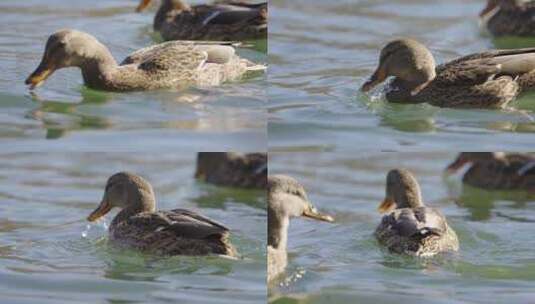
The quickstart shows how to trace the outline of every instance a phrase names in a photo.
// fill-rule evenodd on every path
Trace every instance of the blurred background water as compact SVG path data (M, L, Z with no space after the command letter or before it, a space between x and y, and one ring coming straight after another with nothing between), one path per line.
M478 26L478 14L485 6L486 0L340 0L334 1L312 0L270 0L269 73L269 146L273 151L395 150L410 151L451 149L462 150L530 150L535 129L533 118L514 111L441 109L427 105L410 105L388 104L378 89L369 96L356 91L376 68L380 50L388 41L400 37L413 37L428 46L439 63L474 52L497 47L501 48L535 46L535 40L505 38L495 41ZM535 109L535 97L527 95L511 105L515 108L532 114Z
M155 151L175 149L194 151L220 151L227 150L258 151L266 149L266 85L265 76L259 75L241 82L205 89L192 89L178 92L170 90L129 93L110 93L92 90L84 87L80 70L74 68L56 71L44 85L31 94L23 81L39 65L48 35L62 28L73 28L90 33L108 47L118 62L137 49L152 45L160 40L152 31L152 22L158 2L147 12L140 14L134 12L139 1L133 0L88 1L82 0L65 1L59 0L44 1L36 0L22 1L4 0L0 2L0 137L4 150L21 151L63 151L67 150L86 151L118 150ZM266 42L258 41L255 49L239 49L240 55L257 62L266 63ZM191 3L199 3L203 1L187 1Z
M269 295L271 303L488 303L532 303L535 296L535 242L532 231L535 220L535 204L529 202L535 199L524 193L510 193L490 192L462 186L460 176L442 177L443 170L455 157L456 153L270 153L270 174L288 174L299 180L308 191L309 198L319 209L334 216L336 220L334 224L298 219L292 220L289 231L289 266L283 279L270 286ZM387 171L397 167L404 167L413 171L421 186L425 204L441 209L460 238L460 250L457 254L443 255L428 259L420 259L391 254L381 249L372 234L382 218L377 209L384 196Z
M266 231L265 192L218 187L198 182L193 179L196 157L194 153L165 153L156 155L132 153L18 153L0 155L0 302L8 303L266 303ZM161 257L144 255L132 250L120 250L107 243L107 226L117 211L112 211L103 221L89 225L85 219L101 200L107 177L121 170L134 172L146 178L154 187L159 209L185 208L197 211L226 225L232 230L231 241L243 257L237 261L218 257Z

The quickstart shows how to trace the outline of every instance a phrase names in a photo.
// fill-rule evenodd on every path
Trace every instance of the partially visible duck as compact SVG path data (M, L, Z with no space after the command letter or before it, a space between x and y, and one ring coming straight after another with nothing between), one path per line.
M509 102L515 99L520 92L535 87L535 48L506 50L492 50L465 56L435 67L435 61L430 51L421 43L412 39L402 39L389 42L382 50L379 61L379 65L373 75L361 87L362 92L367 92L390 76L394 76L393 81L386 86L386 99L391 102L402 103L427 103L440 107L463 108L505 108Z
M103 198L99 206L88 217L88 221L96 221L115 207L123 209L114 217L109 228L109 240L116 245L139 250L143 252L164 255L204 255L215 254L231 256L236 256L236 250L229 241L229 229L221 224L192 211L181 209L177 209L166 211L157 211L155 195L150 183L138 175L126 172L121 172L113 175L107 181Z
M487 4L480 14L480 16L482 23L493 36L531 36L535 37L535 1L529 0L487 0Z
M535 156L527 154L495 152L461 152L458 156L447 168L447 173L452 174L466 165L470 166L463 177L463 183L467 184L471 186L489 190L522 190L535 192Z
M416 178L406 169L394 169L387 174L386 197L379 207L380 213L385 213L380 224L375 231L375 236L380 244L384 246L392 252L397 253L423 257L429 257L442 252L455 251L459 250L459 242L455 231L449 226L445 217L439 210L425 206L422 200L420 188Z
M258 153L242 154L230 152L199 152L197 158L197 165L195 177L208 183L224 186L247 188L265 189L267 184L267 153Z
M58 69L70 67L77 67L81 69L85 85L91 88L108 91L132 91L171 88L181 88L195 85L200 86L215 86L227 81L239 80L248 71L264 70L265 66L255 64L235 54L235 49L230 45L223 45L207 42L202 43L190 42L168 42L141 49L133 53L118 65L108 49L94 37L86 33L70 29L65 29L52 34L48 39L42 61L34 72L25 80L32 90L41 84Z
M268 256L267 277L268 282L274 279L284 271L288 263L287 258L288 229L290 222L290 218L297 217L304 217L316 220L328 222L333 222L334 220L331 216L320 213L315 208L310 202L302 185L293 178L285 175L273 175L268 177Z
M207 40L240 41L256 39L267 39L267 12L268 6L267 2L255 4L250 4L238 1L227 1L219 3L190 6L184 0L162 0L162 3L154 19L154 30L160 33L164 40ZM143 10L150 4L151 0L142 0L137 8L138 12Z

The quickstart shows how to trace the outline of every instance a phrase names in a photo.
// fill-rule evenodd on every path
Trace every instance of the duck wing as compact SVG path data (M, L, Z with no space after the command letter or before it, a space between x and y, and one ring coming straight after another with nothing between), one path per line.
M182 238L195 239L220 238L224 234L228 233L229 229L221 224L209 218L192 211L183 209L174 209L176 210L154 212L152 213L142 213L128 218L127 225L136 227L148 233L156 233L164 231L170 231L175 235Z
M382 226L390 227L398 235L404 237L424 237L431 234L442 236L447 230L446 220L442 213L434 208L421 207L419 208L406 208L398 209L383 217L382 222Z
M258 4L248 4L240 2L228 2L226 3L211 5L200 5L195 7L195 14L201 18L201 23L204 25L229 25L248 22L257 18L267 19L267 4L266 2Z
M496 76L509 76L513 78L535 71L535 48L522 48L524 49L502 50L492 50L484 52L472 54L459 58L437 67L437 81L444 83L458 83L461 85L470 85L483 83Z
M156 62L159 60L164 60L167 62L173 62L180 58L188 62L193 67L198 66L205 61L214 62L219 62L229 60L235 53L234 47L241 45L241 43L233 41L184 41L171 41L155 45L140 49L132 53L123 60L120 65L135 64L141 64L145 62ZM223 56L224 60L220 60Z

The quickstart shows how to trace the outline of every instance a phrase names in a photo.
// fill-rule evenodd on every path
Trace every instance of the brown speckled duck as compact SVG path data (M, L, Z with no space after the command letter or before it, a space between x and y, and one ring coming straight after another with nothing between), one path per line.
M302 185L293 178L285 175L273 175L268 177L268 237L267 258L268 262L267 267L267 282L271 281L284 271L287 265L287 253L288 229L291 217L305 217L320 221L333 222L334 220L331 216L319 213L312 205L308 199L305 190Z
M236 41L259 39L267 39L267 11L268 7L267 2L256 4L249 4L244 2L234 1L227 1L219 3L190 6L183 0L163 0L154 20L154 30L160 33L165 40L213 40ZM137 11L141 11L148 6L151 0L142 0L138 6Z
M385 80L390 76L394 76L393 81L387 86L386 97L388 101L399 103L427 103L440 107L465 108L503 108L522 91L535 87L535 48L504 50L494 50L468 55L435 67L435 62L431 53L423 44L411 39L403 39L390 42L382 49L378 67L372 76L363 85L361 90L366 92Z
M109 240L119 246L136 249L144 252L165 255L204 255L215 254L231 256L236 256L236 251L228 240L229 232L228 228L208 218L189 210L179 209L164 211L155 211L155 196L151 185L141 177L132 173L120 172L110 177L107 182L103 198L98 208L89 215L88 221L95 221L109 212L112 208L117 207L122 209L114 218L109 228Z
M129 91L171 88L181 88L194 85L201 86L215 86L227 81L239 80L247 71L264 70L265 66L255 64L235 54L235 49L231 46L208 42L199 43L193 42L168 42L141 49L128 56L121 64L117 63L107 48L94 37L86 33L69 29L58 31L49 37L42 60L36 70L27 78L26 83L32 89L40 85L56 70L68 67L80 67L85 84L90 88L108 91Z
M480 16L482 23L493 36L535 36L535 1L527 0L487 0L487 5L480 14Z
M258 153L242 154L230 152L199 152L197 158L197 165L195 177L206 182L218 185L245 188L250 188L265 189L267 184L267 153Z
M408 170L400 169L394 169L387 174L386 197L379 207L380 212L390 212L383 217L375 232L376 240L392 252L424 257L432 256L439 253L458 250L459 244L456 233L448 224L444 215L435 208L426 207L422 200L420 188L416 179Z
M463 183L467 184L471 186L489 190L519 190L535 192L535 157L527 154L512 153L508 154L501 152L463 152L458 155L456 160L447 167L447 173L452 174L466 165L470 167L463 177Z

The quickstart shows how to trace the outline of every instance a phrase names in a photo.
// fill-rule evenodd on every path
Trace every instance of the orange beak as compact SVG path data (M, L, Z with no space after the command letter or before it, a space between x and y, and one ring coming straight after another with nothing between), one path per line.
M334 222L334 218L332 216L318 212L316 208L311 206L308 209L303 212L303 216L308 218L320 221L330 222Z
M25 84L30 85L30 90L32 90L39 86L43 84L46 79L54 72L56 68L51 64L47 63L44 59L35 71L25 80Z
M110 205L107 201L103 200L97 208L88 216L87 220L91 222L98 220L100 218L109 212L112 208L111 203Z
M372 76L364 83L360 89L363 92L367 92L372 89L376 86L384 81L387 77L387 76L386 72L382 66L379 66Z
M137 11L138 13L143 11L143 10L147 8L147 7L151 2L151 0L141 0L139 4L136 9L136 13Z
M393 199L386 197L380 205L379 204L378 210L380 213L384 213L388 212L394 208L395 206L395 202Z

